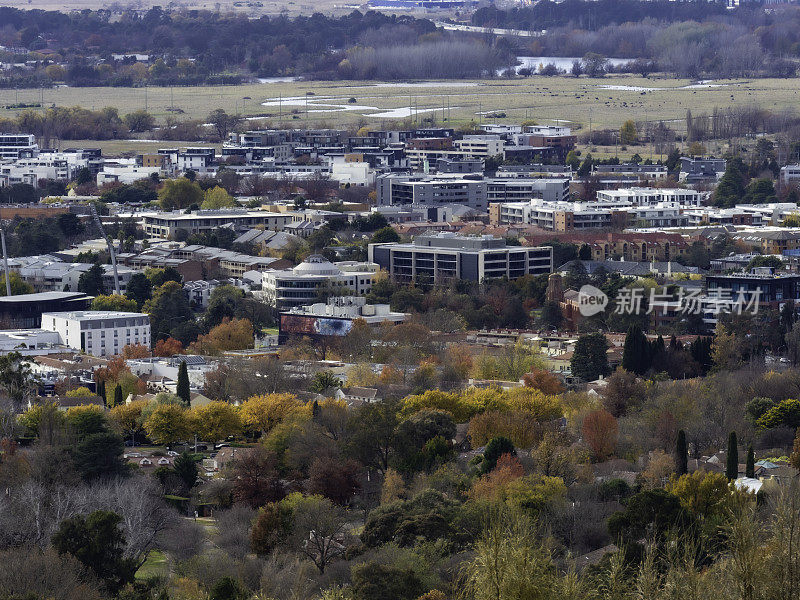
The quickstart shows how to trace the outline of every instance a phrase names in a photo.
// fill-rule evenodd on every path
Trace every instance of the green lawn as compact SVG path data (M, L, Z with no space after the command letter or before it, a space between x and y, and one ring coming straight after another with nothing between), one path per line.
M159 550L151 550L145 562L136 573L136 579L145 580L155 577L166 576L168 571L167 558L165 554Z

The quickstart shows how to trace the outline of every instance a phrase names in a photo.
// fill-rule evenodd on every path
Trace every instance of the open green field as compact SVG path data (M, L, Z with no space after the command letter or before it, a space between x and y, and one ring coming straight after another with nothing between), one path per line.
M674 121L670 126L681 132L688 107L696 115L711 111L715 107L755 104L773 110L795 107L800 86L799 79L728 80L697 84L684 80L630 76L611 76L601 79L559 77L551 78L537 77L516 80L442 81L405 83L349 82L276 82L235 86L172 88L63 88L43 90L0 90L0 105L38 101L43 93L44 105L81 106L98 109L107 106L117 107L121 114L146 107L161 120L171 114L179 118L205 118L212 109L220 108L254 119L254 125L343 126L356 127L367 124L377 128L403 122L461 125L471 121L514 122L531 119L541 122L560 120L578 128L618 128L625 120ZM0 117L14 114L16 110L0 109ZM490 113L505 113L504 119Z

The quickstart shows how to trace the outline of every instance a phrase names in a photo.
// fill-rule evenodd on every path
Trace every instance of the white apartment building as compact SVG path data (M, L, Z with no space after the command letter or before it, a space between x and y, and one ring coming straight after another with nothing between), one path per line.
M111 356L120 354L126 345L141 344L149 347L151 343L151 333L150 318L147 314L111 311L77 311L71 312L42 313L41 329L48 331L58 332L62 344L94 356Z
M39 148L34 135L26 134L0 134L0 159L7 159L16 160L22 158L31 157L38 154Z
M138 180L145 179L154 174L161 174L161 167L147 167L136 165L136 159L119 159L112 163L106 163L98 173L96 179L97 185L101 186L108 183L118 182L124 184L131 184Z
M454 141L454 146L466 156L477 158L487 158L496 156L502 154L506 142L500 137L496 135L467 135L462 139Z
M285 310L293 307L319 303L321 294L327 290L339 291L348 295L365 295L370 291L379 268L376 264L351 261L332 263L320 255L313 255L292 269L267 271L262 274L262 289L261 294L267 303L279 310Z
M686 207L691 206L701 206L708 195L707 193L686 189L665 189L633 187L613 190L601 190L597 192L597 201L625 201L635 205L651 205L664 202L674 202Z
M87 263L69 263L55 260L46 256L17 267L13 267L24 281L32 285L36 291L77 291L80 276L94 265ZM119 264L117 271L119 281L120 291L124 294L128 282L137 271ZM113 265L103 264L103 283L106 290L109 294L115 289Z
M534 225L546 230L567 231L601 228L623 228L629 225L643 227L674 227L688 225L690 221L688 215L684 215L682 206L676 203L664 202L648 205L634 205L627 201L602 201L585 203L577 202L549 202L539 199L524 202L505 202L490 206L490 215L493 221L502 224L523 224Z

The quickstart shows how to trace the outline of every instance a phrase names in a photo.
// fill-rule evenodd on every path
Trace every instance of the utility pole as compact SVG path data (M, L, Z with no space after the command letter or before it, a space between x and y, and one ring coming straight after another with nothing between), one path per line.
M8 262L8 257L6 249L5 231L5 227L0 224L0 240L2 243L3 260L4 268L4 273L6 292L6 296L12 296L11 291L9 271Z

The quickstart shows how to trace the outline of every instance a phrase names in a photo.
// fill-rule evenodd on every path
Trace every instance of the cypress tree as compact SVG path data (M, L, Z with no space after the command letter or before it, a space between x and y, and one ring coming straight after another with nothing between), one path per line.
M105 406L107 406L106 384L105 381L101 381L97 387L97 395L101 397Z
M754 452L752 446L753 445L749 445L747 450L746 469L746 477L751 478L755 478L754 457Z
M188 370L185 361L182 361L179 367L176 392L177 396L181 398L185 406L190 407L190 385L188 375Z
M732 431L729 435L727 452L726 469L726 475L729 480L735 480L738 476L738 449L736 432Z
M688 472L688 451L686 437L684 430L679 430L676 443L676 463L677 475L680 477Z
M123 401L123 393L122 389L120 385L116 385L114 391L114 406L118 406L122 405Z
M646 337L639 326L634 324L630 326L626 335L623 351L622 362L623 369L641 376L646 372L650 365L650 345Z

